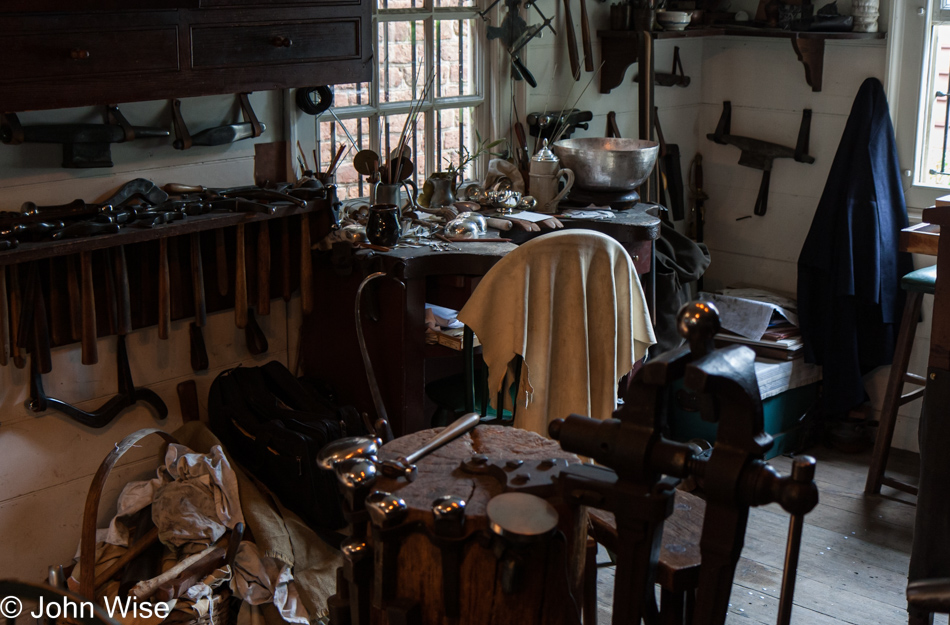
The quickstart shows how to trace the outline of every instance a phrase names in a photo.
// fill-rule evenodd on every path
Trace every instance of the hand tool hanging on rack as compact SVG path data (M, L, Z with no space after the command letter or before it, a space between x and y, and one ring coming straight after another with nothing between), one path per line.
M50 409L60 412L80 423L89 427L100 428L108 424L122 411L140 401L147 403L155 409L160 420L166 418L168 413L167 407L159 396L148 388L135 388L129 365L126 343L126 332L131 329L130 295L127 269L124 252L114 254L114 266L107 264L108 270L114 272L115 287L114 292L118 311L116 327L117 339L116 364L118 393L98 409L91 412L83 411L61 400L46 396L43 386L41 374L35 365L31 366L30 395L30 409L37 413ZM91 263L90 266L90 289L91 287ZM86 256L90 252L82 252ZM93 328L95 318L93 314Z
M588 130L588 124L593 118L593 113L589 111L584 111L577 109L571 109L559 113L529 113L526 118L530 135L538 138L538 144L545 138L553 143L552 139L558 134L558 139L568 139L577 128Z
M93 278L92 251L82 251L80 256L81 295L82 315L81 349L82 355L81 361L85 366L98 363L97 338L97 325L95 305L95 294Z
M93 168L113 166L110 145L138 139L169 137L168 129L153 127L132 126L121 113L116 105L106 107L105 124L59 124L22 127L15 113L0 113L0 139L4 144L17 145L24 143L62 143L63 153L62 168Z
M281 289L282 297L285 302L289 302L292 294L291 265L290 234L290 230L289 219L282 219L280 222L280 227L281 247L280 251L281 257Z
M731 134L731 101L724 101L722 114L715 132L707 134L708 139L722 145L733 145L741 150L739 165L761 170L763 174L754 209L754 215L764 216L767 210L770 176L774 159L779 158L791 158L798 162L810 164L815 163L815 158L808 155L811 116L812 110L804 108L796 147L792 148L753 138Z
M702 155L697 153L690 165L689 174L690 181L689 183L690 193L693 200L693 208L690 222L687 228L687 235L698 243L702 243L704 239L705 209L704 204L708 196L704 190ZM703 275L697 279L697 291L703 291Z
M235 300L234 305L236 326L240 329L246 328L248 323L248 302L246 268L245 249L245 226L242 222L236 225L235 240L236 247L235 256Z
M314 306L314 298L310 222L309 215L305 213L301 215L300 231L301 235L300 260L300 273L301 305L303 314L307 315L313 312Z
M31 271L34 275L32 324L33 328L32 357L36 359L39 373L49 373L52 369L50 338L47 308L40 273L39 261L33 261Z
M199 194L210 201L219 198L254 200L285 201L301 207L306 207L306 201L283 192L252 185L229 188L210 188L198 185L189 185L174 183L168 183L163 188L166 192L180 195L185 194ZM261 203L261 212L274 213L274 208ZM234 204L240 210L241 204Z
M685 206L682 175L680 167L680 153L678 144L668 144L665 140L661 127L658 115L658 107L654 107L654 119L659 146L659 155L658 162L661 168L661 172L665 180L665 185L661 185L661 189L665 187L668 198L668 205L674 221L684 220Z
M269 222L263 221L258 224L257 262L257 283L258 287L257 310L259 315L266 316L270 314L270 285L271 263L271 251Z
M168 254L168 237L162 237L159 241L158 284L158 306L159 304L157 330L159 339L165 340L169 339L170 333L171 312L170 299L171 295L170 290L170 274Z
M589 18L586 5L586 0L580 0L582 40L583 48L585 72L594 72L594 66L591 35L589 22Z
M18 265L9 265L9 295L8 300L9 306L8 311L9 317L10 339L10 354L15 366L21 369L26 366L26 360L25 355L22 350L18 347L17 342L19 334L22 299L19 283L19 270Z
M77 256L74 254L66 257L66 275L67 287L66 291L68 300L70 336L71 341L80 341L82 333L82 316L80 282L79 273L77 267Z
M194 321L189 325L190 335L190 346L191 366L195 372L207 370L210 366L202 329L207 323L207 319L204 284L203 268L201 252L200 232L195 232L190 235L190 248L194 309Z
M489 25L487 29L487 36L488 40L499 39L512 59L512 77L516 80L525 80L533 87L537 87L537 81L521 60L519 52L529 42L536 37L540 37L544 28L550 29L553 34L557 34L551 23L553 18L547 18L538 7L536 2L528 2L525 6L532 6L543 20L541 24L529 27L527 23L519 14L520 0L505 0L508 11L501 25L497 27ZM487 13L497 4L497 0L479 14L483 20L488 21Z
M223 228L216 228L215 233L216 274L217 285L219 294L223 297L227 295L229 291L229 275L228 271L226 243Z
M167 238L168 242L169 296L170 320L181 319L184 315L184 301L182 297L184 283L179 245L179 237L172 236Z
M10 329L8 315L9 308L7 292L7 282L6 278L7 270L6 266L0 265L0 366L7 366L9 362L10 352Z
M190 149L193 145L204 146L214 146L227 144L246 139L259 137L266 129L266 125L260 122L256 116L250 104L247 93L237 94L244 122L210 128L191 135L188 130L181 113L181 100L175 99L172 103L172 113L175 130L176 139L173 143L174 148L180 150Z
M257 260L257 312L262 315L269 315L270 311L269 285L270 265L270 245L268 221L258 223ZM269 346L265 334L258 324L253 309L248 307L248 324L245 330L245 337L248 350L252 355L258 355L267 351Z
M563 0L563 1L569 60L571 67L571 74L575 81L580 80L581 72L576 36L570 4L570 0Z
M606 116L605 138L621 138L621 134L616 119L616 113L613 111L609 111Z
M59 276L63 275L63 260L59 258L48 258L45 263L48 271L49 299L49 314L50 340L53 345L62 345L70 342L68 328L61 322L60 313L66 306L64 299L64 291L59 280Z

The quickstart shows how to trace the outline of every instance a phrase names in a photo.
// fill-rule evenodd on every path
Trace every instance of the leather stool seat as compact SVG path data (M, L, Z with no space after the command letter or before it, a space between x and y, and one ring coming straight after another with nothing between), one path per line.
M903 289L909 292L916 292L933 295L935 293L936 273L936 265L918 269L905 275L900 282Z

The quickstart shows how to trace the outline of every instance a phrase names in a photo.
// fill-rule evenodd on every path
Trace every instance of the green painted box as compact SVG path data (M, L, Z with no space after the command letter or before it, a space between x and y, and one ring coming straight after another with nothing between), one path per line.
M805 430L802 424L803 417L818 401L819 382L815 382L782 392L763 401L764 430L773 437L773 446L766 454L766 459L797 451L803 441ZM708 422L702 419L698 412L688 411L681 407L678 402L672 400L668 418L671 439L684 442L696 438L705 439L711 443L715 441L718 424ZM673 386L673 397L677 395L682 386L681 381Z

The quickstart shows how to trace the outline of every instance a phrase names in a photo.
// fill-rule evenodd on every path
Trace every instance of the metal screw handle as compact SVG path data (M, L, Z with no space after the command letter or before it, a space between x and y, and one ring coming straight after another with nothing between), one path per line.
M713 349L713 336L721 329L718 311L712 303L707 301L695 301L682 307L677 315L677 327L680 335L687 339L694 356L698 357L706 354Z

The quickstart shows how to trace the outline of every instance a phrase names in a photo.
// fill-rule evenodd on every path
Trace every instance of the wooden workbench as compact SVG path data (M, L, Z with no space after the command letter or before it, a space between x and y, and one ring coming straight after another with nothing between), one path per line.
M313 314L306 316L301 336L302 372L335 383L340 401L376 416L357 341L354 306L357 288L364 277L375 271L386 271L393 279L378 279L367 287L363 297L364 334L385 406L397 436L429 428L431 407L426 408L425 385L428 378L441 377L462 369L460 353L443 346L425 344L425 302L461 309L479 278L516 245L542 233L504 233L513 236L512 242L459 242L457 251L437 252L429 248L395 248L387 252L357 251L353 256L313 255L315 292L319 294ZM566 228L590 228L615 237L635 259L638 273L644 274L644 291L652 303L652 272L653 242L659 235L659 219L651 214L649 206L642 204L609 220L564 220Z

